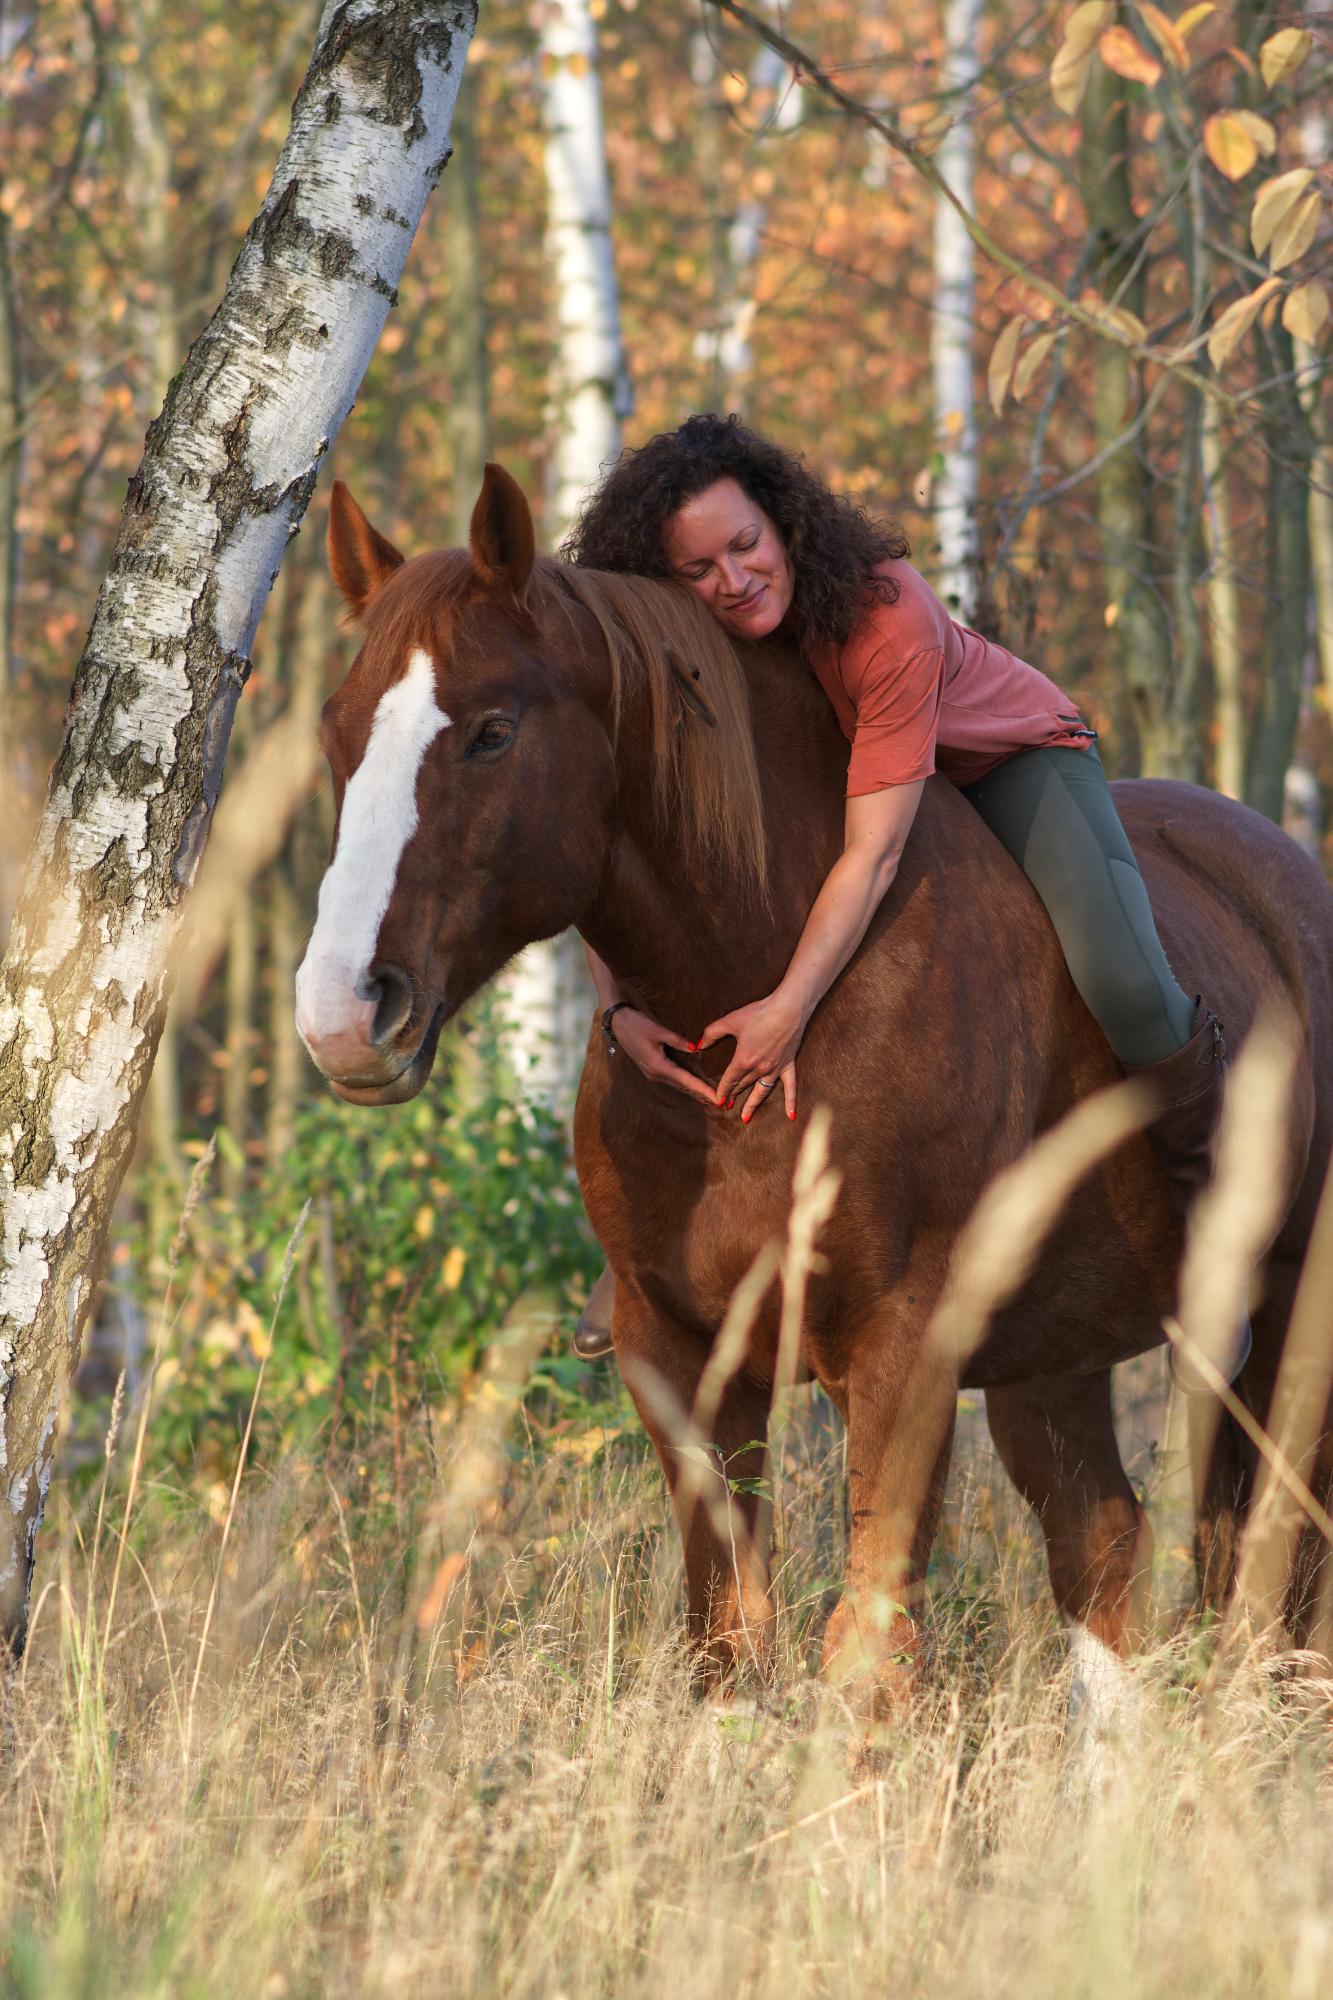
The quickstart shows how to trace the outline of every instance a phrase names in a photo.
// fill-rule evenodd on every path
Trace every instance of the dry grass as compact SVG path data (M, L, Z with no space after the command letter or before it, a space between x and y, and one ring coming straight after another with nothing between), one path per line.
M1333 1980L1328 1687L1243 1660L1198 1693L1199 1636L1173 1615L1183 1584L1179 1522L1164 1522L1163 1642L1143 1663L1149 1712L1109 1794L1092 1806L1072 1784L1063 1723L1064 1657L1039 1555L1020 1510L965 1443L933 1583L935 1659L926 1693L868 1759L859 1729L810 1670L842 1552L840 1438L801 1398L784 1430L779 1570L781 1692L725 1717L694 1702L677 1648L679 1563L658 1474L631 1431L590 1459L518 1433L455 1582L424 1626L414 1613L422 1582L437 1572L457 1455L477 1450L465 1420L436 1435L438 1466L403 1523L392 1519L388 1466L294 1459L247 1474L225 1546L191 1732L186 1718L227 1515L226 1495L170 1491L145 1468L141 1513L104 1631L126 1473L117 1472L95 1550L96 1494L77 1517L59 1502L44 1537L34 1644L11 1694L0 1828L0 1890L7 1990L31 1995L712 1994L1322 1994Z

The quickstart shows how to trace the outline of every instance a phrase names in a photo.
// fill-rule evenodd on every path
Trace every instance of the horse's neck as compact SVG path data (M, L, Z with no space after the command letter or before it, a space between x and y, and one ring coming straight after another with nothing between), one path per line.
M698 1033L710 1019L772 990L786 969L811 904L840 847L846 748L826 699L800 663L777 650L755 656L751 703L769 852L770 894L766 907L755 884L690 860L689 843L656 817L645 732L628 725L621 731L619 812L603 888L582 930L630 997L656 1018L683 1033Z

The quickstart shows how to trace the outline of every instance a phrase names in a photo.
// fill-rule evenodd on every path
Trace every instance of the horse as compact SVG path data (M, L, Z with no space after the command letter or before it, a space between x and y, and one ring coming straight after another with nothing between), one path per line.
M1150 1141L1136 1129L1074 1191L1021 1290L995 1314L977 1351L953 1361L927 1338L959 1234L987 1184L1081 1101L1121 1077L1111 1050L1078 996L1036 892L966 800L940 777L929 780L898 875L857 951L812 1017L799 1055L799 1114L741 1120L643 1077L592 1024L573 1125L585 1209L615 1275L614 1350L673 1495L685 1552L688 1636L701 1680L716 1687L763 1644L772 1620L761 1492L780 1328L776 1285L763 1299L709 1423L708 1443L726 1472L723 1514L698 1502L671 1412L692 1412L721 1322L758 1245L785 1232L798 1148L815 1106L829 1108L829 1158L842 1183L805 1296L798 1365L826 1391L845 1422L851 1522L844 1589L823 1641L826 1671L852 1666L878 1704L896 1702L920 1677L924 1575L940 1509L959 1387L982 1388L997 1454L1043 1530L1052 1592L1076 1647L1113 1676L1139 1637L1150 1532L1115 1443L1112 1366L1161 1344L1181 1258L1181 1233ZM707 1022L777 985L840 843L848 750L824 695L790 644L733 642L679 584L591 572L536 555L531 512L515 480L489 465L464 550L403 557L335 482L329 522L329 566L363 644L319 725L338 804L334 847L297 984L297 1027L336 1095L362 1105L405 1101L426 1083L442 1025L524 945L576 927L643 1009L697 1041ZM1300 1025L1285 1183L1240 1392L1263 1419L1333 1140L1333 892L1296 844L1244 806L1182 782L1130 781L1114 788L1177 976L1207 996L1237 1044L1266 1000L1280 997ZM1223 1590L1253 1484L1255 1453L1230 1416L1222 1415L1199 1502L1206 1589ZM715 1085L727 1047L685 1060ZM1327 1426L1313 1483L1327 1494L1333 1473ZM1291 1617L1307 1616L1311 1595L1291 1588Z

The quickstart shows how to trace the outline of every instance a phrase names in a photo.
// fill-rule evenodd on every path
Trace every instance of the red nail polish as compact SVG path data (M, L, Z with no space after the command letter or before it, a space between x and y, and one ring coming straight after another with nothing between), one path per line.
M795 1120L796 1114L794 1109L788 1111L788 1116L790 1120Z
M745 1124L749 1124L751 1115L748 1111L742 1114L742 1122Z
M735 1101L735 1097L729 1097L726 1101L726 1109L730 1110L734 1107Z

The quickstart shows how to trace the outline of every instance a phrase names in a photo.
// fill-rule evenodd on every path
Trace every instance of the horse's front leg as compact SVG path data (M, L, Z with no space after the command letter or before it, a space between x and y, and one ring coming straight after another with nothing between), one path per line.
M726 1384L713 1412L699 1408L699 1393L710 1353L707 1342L653 1310L626 1285L618 1285L613 1330L616 1354L626 1384L662 1463L682 1536L687 1581L689 1638L702 1685L713 1688L729 1680L737 1668L748 1666L766 1674L770 1662L772 1612L768 1592L771 1549L770 1513L762 1503L771 1390L742 1373Z
M849 1552L843 1595L830 1620L824 1642L824 1673L882 1714L891 1709L914 1687L921 1655L920 1621L927 1565L941 1509L952 1444L958 1386L956 1372L926 1350L921 1315L891 1314L858 1342L844 1388L851 1512Z

